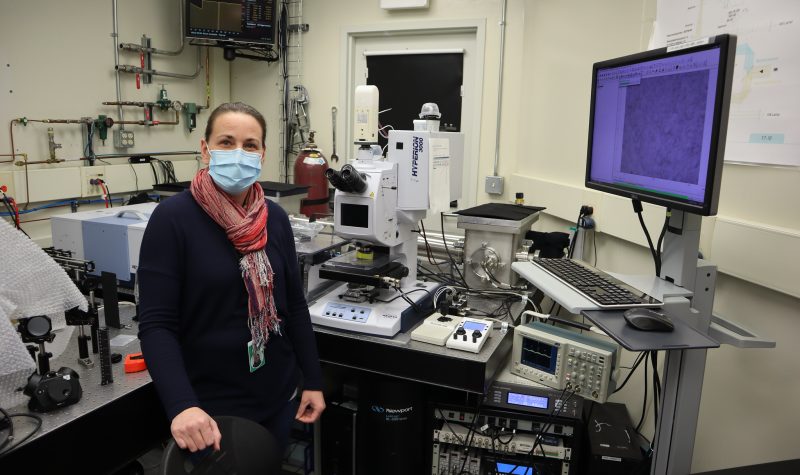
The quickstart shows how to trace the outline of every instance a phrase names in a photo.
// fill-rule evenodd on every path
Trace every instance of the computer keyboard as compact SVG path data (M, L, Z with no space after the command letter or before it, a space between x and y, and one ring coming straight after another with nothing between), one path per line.
M613 309L639 307L660 307L662 302L600 270L572 259L540 258L532 258L530 262L583 295L601 308L608 309Z

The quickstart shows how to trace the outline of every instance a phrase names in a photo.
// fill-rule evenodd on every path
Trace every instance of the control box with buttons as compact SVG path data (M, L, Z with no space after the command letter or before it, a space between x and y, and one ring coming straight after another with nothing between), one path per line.
M360 323L366 323L371 311L370 307L365 307L335 302L328 302L325 306L322 312L325 317L342 319Z
M584 398L604 403L613 389L612 376L616 368L619 353L617 345L597 337L582 335L572 331L538 322L516 327L512 351L511 373L556 389L571 391Z
M444 346L455 330L457 325L461 322L462 317L450 315L443 315L439 312L435 312L427 318L411 332L411 339L441 346Z
M474 353L479 353L485 343L488 339L491 328L491 322L482 319L464 318L456 327L451 336L448 340L445 347Z

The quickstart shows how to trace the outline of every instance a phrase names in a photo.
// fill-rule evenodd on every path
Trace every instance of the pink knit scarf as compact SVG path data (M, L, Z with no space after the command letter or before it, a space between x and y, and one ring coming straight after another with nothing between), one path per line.
M275 306L273 295L274 275L265 248L268 239L266 227L268 216L268 208L266 204L262 187L257 183L252 185L242 206L235 202L231 196L217 187L210 176L207 169L201 169L193 179L190 189L195 200L216 223L225 230L227 237L241 256L239 264L248 295L248 324L254 345L258 349L263 348L269 337L269 331L280 335L280 322Z

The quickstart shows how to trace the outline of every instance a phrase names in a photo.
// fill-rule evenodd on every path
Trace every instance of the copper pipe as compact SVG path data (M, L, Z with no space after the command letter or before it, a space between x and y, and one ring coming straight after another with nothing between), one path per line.
M58 124L87 124L93 122L93 119L29 119L25 118L23 122L47 123ZM20 119L14 119L19 123Z
M181 155L198 155L201 153L198 151L193 151L188 151L159 152L145 152L129 154L100 154L96 155L96 158L126 158L134 156L158 156Z
M180 125L180 111L174 111L175 115L175 121L146 121L142 120L138 121L131 121L115 122L115 124L120 124L139 125L146 126L169 125Z
M145 107L148 106L155 106L159 104L151 102L147 102L125 101L105 101L101 103L104 105L125 106Z
M23 209L27 210L28 205L30 202L29 187L30 189L29 182L29 177L27 159L24 163L25 176L26 188L26 201L24 205L23 204Z
M14 161L16 157L13 134L13 124L18 120L13 118L10 122L9 126L9 130L11 147L11 153L12 161Z
M99 154L94 156L95 159L118 158L127 158L137 156L163 156L200 155L200 151L176 151L172 152L149 152L120 154ZM29 164L35 164L58 163L70 161L74 161L89 160L89 157L80 157L72 159L58 159L54 161L47 160L43 161L35 161L27 162ZM25 162L21 161L17 161L15 165L20 166L24 166ZM20 156L25 155L27 158L27 154L18 153L17 155Z
M23 156L24 159L27 160L27 154L25 153L16 153L12 154L0 154L0 157L13 157L9 160L0 160L0 163L13 163L17 156Z
M121 65L115 66L116 71L120 72L138 74L144 74L182 79L193 79L198 76L202 67L202 62L199 47L198 49L198 63L195 72L191 74L174 73L170 72L154 70L132 65Z
M25 170L26 192L26 201L23 206L23 209L27 209L27 207L30 201L29 194L29 178L27 164L27 154L18 154L24 156L25 162ZM13 134L13 126L15 122L19 122L19 119L11 119L9 126L9 130L11 146L11 151L12 161L14 161L17 155L15 151L14 141Z
M30 164L48 164L61 163L67 161L64 159L47 159L49 160L30 161L24 160L26 161L19 161L15 162L15 165L20 166L22 166Z

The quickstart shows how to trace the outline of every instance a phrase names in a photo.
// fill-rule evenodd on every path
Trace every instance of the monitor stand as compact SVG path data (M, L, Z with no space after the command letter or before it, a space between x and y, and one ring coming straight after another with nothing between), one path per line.
M663 373L663 393L654 443L656 448L651 469L651 474L690 474L707 354L707 349L688 350L674 350L666 352ZM695 311L688 314L686 322L703 334L708 334L712 314L717 271L716 266L698 259L702 216L679 211L672 211L664 241L662 256L662 278L692 292L690 308Z

